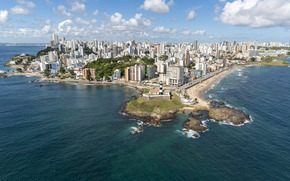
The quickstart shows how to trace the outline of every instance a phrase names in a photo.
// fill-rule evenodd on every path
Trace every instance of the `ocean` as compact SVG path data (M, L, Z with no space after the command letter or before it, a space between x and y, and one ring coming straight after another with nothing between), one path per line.
M118 113L127 101L131 100L134 95L138 95L138 90L122 86L110 86L52 83L41 82L29 83L37 77L13 76L0 79L0 180L167 180L290 180L290 93L290 67L249 67L236 69L205 95L207 99L224 101L230 106L236 107L251 115L253 122L238 127L220 124L208 121L209 131L202 133L198 139L189 138L181 133L187 114L180 114L172 122L164 123L160 128L144 127L144 132L133 135L129 132L136 126L137 120ZM0 47L0 55L15 47L5 47L6 51Z
M45 48L46 47L40 46L0 46L0 70L8 71L6 70L13 71L17 69L3 66L3 64L4 64L16 55L19 54L25 53L26 54L33 54L33 55L37 54L37 52Z

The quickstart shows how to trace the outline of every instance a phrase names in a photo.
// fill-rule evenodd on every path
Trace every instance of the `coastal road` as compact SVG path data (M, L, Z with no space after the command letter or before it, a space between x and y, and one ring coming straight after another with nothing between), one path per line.
M186 84L185 84L178 89L183 90L182 92L202 82L222 72L229 69L230 68L224 68L222 69L221 69L215 72L213 72L203 76L200 78L193 80L193 81Z

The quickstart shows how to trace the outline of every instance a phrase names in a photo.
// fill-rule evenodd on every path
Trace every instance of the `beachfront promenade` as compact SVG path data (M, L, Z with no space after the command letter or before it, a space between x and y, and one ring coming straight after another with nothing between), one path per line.
M219 70L215 72L210 73L203 76L188 83L183 85L184 86L179 87L179 90L183 93L185 93L186 90L206 80L224 71L229 69L229 67L225 68Z

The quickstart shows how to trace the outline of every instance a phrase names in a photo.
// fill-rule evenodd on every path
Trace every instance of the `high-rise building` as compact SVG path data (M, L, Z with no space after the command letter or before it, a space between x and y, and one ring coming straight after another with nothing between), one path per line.
M60 60L63 65L68 66L68 61L67 61L69 57L68 55L63 54L61 55L60 56Z
M153 65L148 65L147 68L147 75L148 79L150 79L154 78L155 74L155 66Z
M129 46L129 54L132 55L133 54L133 50L132 46Z
M139 81L139 82L143 80L145 76L145 66L143 65L134 65L136 66L131 66L130 69L130 80L133 81Z
M166 85L178 87L182 85L183 85L184 81L184 68L179 66L169 66L166 73Z
M247 50L250 49L251 41L250 43L250 39L247 44Z
M113 47L113 57L116 57L118 54L118 48L115 44Z
M194 42L194 50L198 50L198 41L196 39Z
M83 57L84 55L84 51L82 46L79 46L79 49L78 49L81 56Z
M56 51L50 51L49 53L48 51L49 60L52 62L56 62L58 60L58 56Z
M87 68L83 70L83 78L86 79L88 74L89 75L90 75L92 79L95 79L96 75L96 69L92 68Z
M53 37L52 35L53 40L53 44L54 46L58 44L59 44L59 39L57 35L53 33Z
M258 48L258 41L256 41L254 42L255 50L259 49Z
M126 67L128 68L125 68L125 81L129 81L130 79L130 67Z
M186 59L185 66L188 66L190 63L190 59L189 50L187 50L186 53Z

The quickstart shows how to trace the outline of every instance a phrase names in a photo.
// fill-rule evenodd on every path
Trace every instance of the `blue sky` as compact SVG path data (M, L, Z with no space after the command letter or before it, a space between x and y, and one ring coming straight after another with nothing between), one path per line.
M50 41L52 33L56 33L61 37L65 36L69 40L73 39L88 40L93 39L113 41L125 41L134 40L138 41L167 42L179 43L182 42L192 42L196 39L202 42L220 42L221 40L242 42L243 41L264 41L268 42L273 41L288 42L290 36L288 30L290 26L290 0L36 0L6 0L1 2L0 13L0 43L46 43Z

